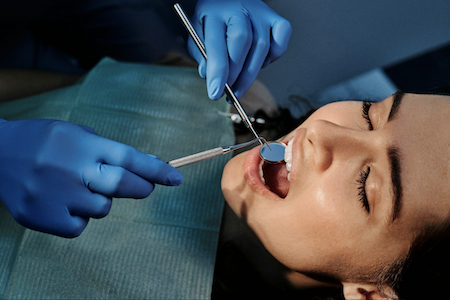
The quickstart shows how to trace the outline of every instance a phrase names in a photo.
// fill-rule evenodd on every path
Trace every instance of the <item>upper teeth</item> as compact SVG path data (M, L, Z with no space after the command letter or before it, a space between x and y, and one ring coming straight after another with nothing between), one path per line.
M284 159L286 163L286 170L287 168L288 174L287 179L290 180L290 173L292 165L292 151L293 139L291 139L288 143L286 147L285 152Z
M262 167L264 163L264 160L261 160L259 166L259 173L260 179L261 179L264 184L265 182L264 173Z

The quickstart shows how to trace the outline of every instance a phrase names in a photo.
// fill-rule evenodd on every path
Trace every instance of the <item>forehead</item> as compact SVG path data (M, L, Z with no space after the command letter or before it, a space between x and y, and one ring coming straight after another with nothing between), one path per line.
M450 111L450 98L446 96L426 95L406 94L394 120L386 125L386 130L391 131L392 141L400 151L400 158L403 193L403 213L402 222L419 225L425 222L433 222L447 218L450 210L450 163L450 119L447 115Z

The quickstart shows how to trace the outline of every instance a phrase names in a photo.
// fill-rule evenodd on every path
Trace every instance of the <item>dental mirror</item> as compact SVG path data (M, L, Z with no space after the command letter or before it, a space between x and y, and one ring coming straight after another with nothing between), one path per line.
M264 144L260 149L260 157L266 162L274 164L284 162L284 157L286 145L282 143L276 142L269 142L268 144Z

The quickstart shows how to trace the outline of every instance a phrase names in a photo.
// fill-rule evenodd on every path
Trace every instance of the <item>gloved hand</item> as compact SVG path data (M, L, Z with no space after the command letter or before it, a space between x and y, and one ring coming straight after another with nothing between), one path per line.
M0 200L6 207L17 222L31 229L66 237L74 237L79 235L87 225L89 218L100 218L108 215L112 202L111 197L121 197L142 198L148 196L154 188L155 183L167 185L179 185L182 181L182 175L176 169L152 156L143 153L129 146L98 136L92 129L69 122L37 119L6 122L0 119Z
M275 12L260 0L199 0L192 21L194 27L204 42L208 58L206 62L193 41L189 37L188 46L189 53L199 62L199 75L207 80L208 95L212 99L217 100L223 95L224 85L228 83L239 99L250 87L261 69L280 57L287 49L292 31L290 23Z

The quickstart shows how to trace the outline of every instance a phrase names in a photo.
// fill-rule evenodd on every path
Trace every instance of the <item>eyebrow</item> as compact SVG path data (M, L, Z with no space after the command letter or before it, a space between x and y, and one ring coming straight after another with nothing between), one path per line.
M388 150L388 154L390 165L391 177L391 181L393 193L393 206L391 210L391 215L390 217L391 223L395 221L398 216L400 212L402 201L402 188L400 172L400 167L398 149L391 146Z
M401 171L399 155L399 150L394 147L389 147L387 151L390 165L391 180L393 195L393 206L391 210L391 214L390 218L392 224L398 217L401 209L402 199L402 190ZM393 101L389 115L388 122L394 119L395 116L398 111L405 94L401 91L397 91L393 96Z
M398 111L400 105L404 97L405 93L400 90L393 94L393 101L390 112L388 118L388 122L392 120L395 116Z

